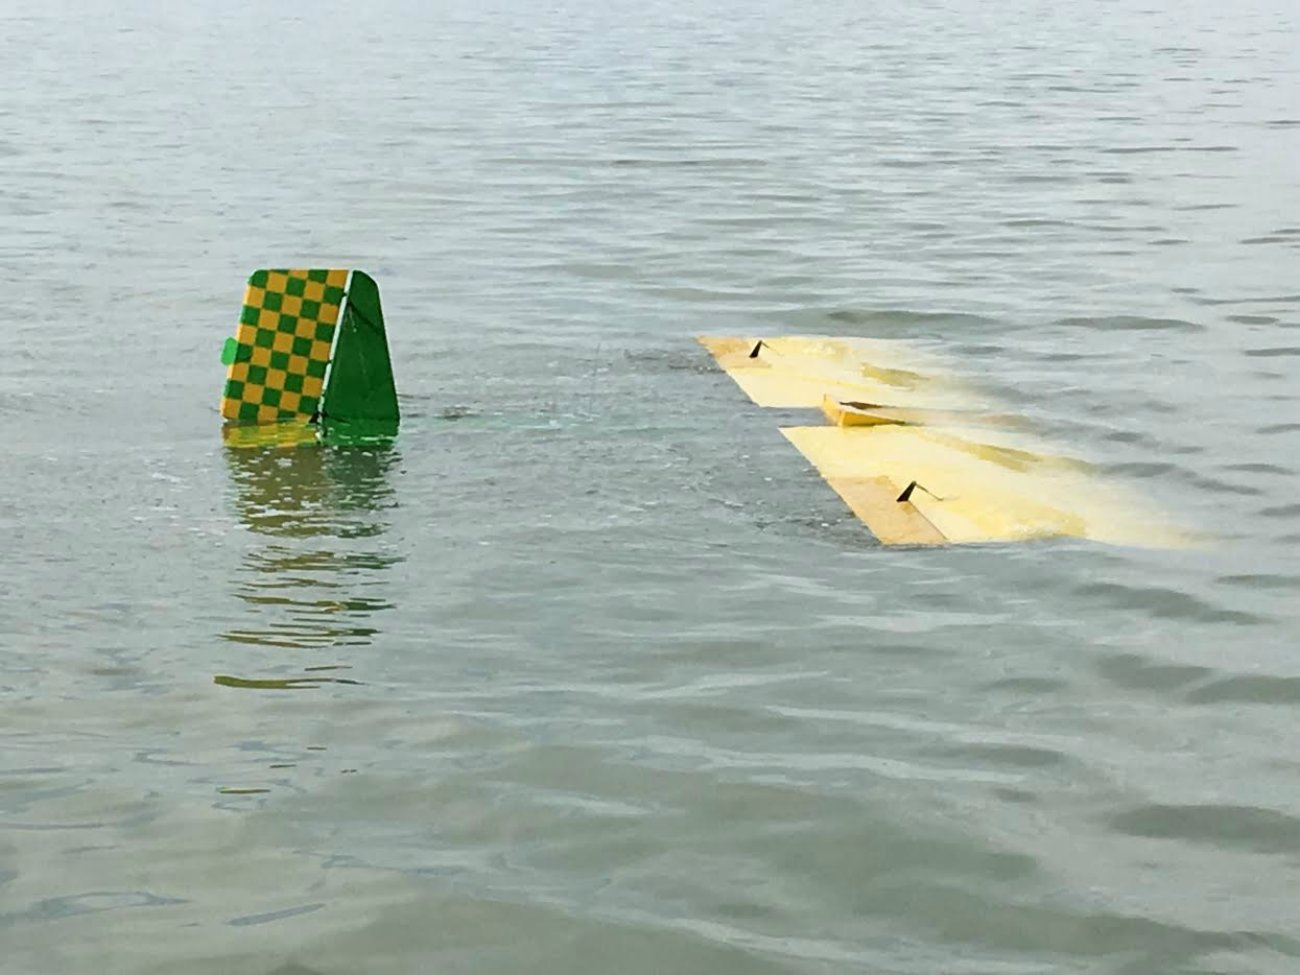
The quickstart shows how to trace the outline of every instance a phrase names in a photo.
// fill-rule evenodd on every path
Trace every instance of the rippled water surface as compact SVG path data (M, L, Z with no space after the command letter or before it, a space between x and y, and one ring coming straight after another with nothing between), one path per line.
M0 267L6 279L0 371L0 730L0 972L11 973L1133 973L1293 973L1300 970L1300 502L1300 10L1292 0L929 2L672 0L177 4L8 0L0 9ZM867 335L913 341L1070 453L1127 482L1203 540L1190 550L1152 551L1067 542L928 550L882 549L691 338L699 333ZM389 448L227 451L215 405L245 275L266 264L366 267L382 286L406 422Z

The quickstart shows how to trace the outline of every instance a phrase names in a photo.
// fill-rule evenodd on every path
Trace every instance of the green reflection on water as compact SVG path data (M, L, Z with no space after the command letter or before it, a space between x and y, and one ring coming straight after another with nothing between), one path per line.
M345 434L288 424L259 429L227 427L225 456L232 484L234 510L251 537L232 590L247 610L247 623L230 627L220 635L226 641L270 650L266 665L280 670L286 663L302 666L283 652L370 645L379 633L376 616L394 607L386 593L386 571L402 560L387 540L388 511L397 504L390 476L400 459L389 432L350 425ZM290 689L354 682L315 674L304 678L215 676L216 683L229 687ZM350 663L312 661L313 669L350 667Z

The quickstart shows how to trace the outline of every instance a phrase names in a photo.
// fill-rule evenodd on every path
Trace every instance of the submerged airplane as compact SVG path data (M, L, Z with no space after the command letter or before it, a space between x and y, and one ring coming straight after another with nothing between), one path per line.
M826 424L782 427L781 431L883 544L923 545L1077 537L1118 544L1179 545L1185 540L1128 492L1104 481L1081 461L1055 455L1033 439L1018 418L1000 413L987 398L941 376L903 343L813 336L769 337L705 337L697 339L756 405L772 408L821 410ZM393 437L400 418L378 287L364 271L343 269L261 269L250 275L237 333L225 343L222 360L228 368L221 404L225 440L233 446L371 442Z

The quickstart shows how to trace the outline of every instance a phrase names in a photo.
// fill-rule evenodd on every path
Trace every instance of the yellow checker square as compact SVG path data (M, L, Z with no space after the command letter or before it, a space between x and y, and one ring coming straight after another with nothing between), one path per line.
M253 365L269 367L271 359L271 350L260 346L254 346L249 363Z
M309 339L314 339L316 330L318 323L317 319L306 317L300 317L298 321L295 336Z
M300 394L292 392L286 392L282 394L279 406L280 411L285 412L298 412L300 400Z
M265 289L251 284L247 288L244 304L259 308L263 307L263 301L265 294Z
M309 361L307 357L298 355L291 355L289 359L287 370L290 374L304 376L306 375L308 363Z
M319 399L322 393L323 385L323 379L319 377L306 376L303 380L303 386L301 392L301 396Z
M284 273L279 271L270 271L267 276L266 291L281 294L285 293L288 280L288 276Z
M322 322L333 323L337 322L340 310L338 305L330 303L321 304L318 320Z
M330 357L331 343L324 341L316 341L312 343L311 356L312 359L319 362L328 362Z
M304 280L306 280L309 274L309 269L289 269L287 273L289 277Z
M269 406L262 406L258 408L257 416L258 422L273 422L279 419L279 411L277 407Z
M245 383L242 402L258 404L262 403L262 395L264 387L260 384L252 383Z
M292 295L287 295L282 299L281 313L297 316L301 315L302 298Z
M345 269L332 269L327 272L327 284L333 286L341 288L345 287L349 271Z
M278 325L279 313L266 309L260 310L257 326L260 330L274 331Z
M283 391L287 373L281 369L269 369L264 383L266 388L276 390Z
M235 362L230 367L227 379L242 382L246 382L248 377L249 362Z
M273 345L273 349L278 352L291 353L294 337L293 333L281 332L277 332L274 338Z
M253 346L257 331L256 326L246 323L241 323L236 334L236 341L241 344L249 346Z
M319 302L323 299L325 286L324 282L312 281L308 281L304 289L304 298Z

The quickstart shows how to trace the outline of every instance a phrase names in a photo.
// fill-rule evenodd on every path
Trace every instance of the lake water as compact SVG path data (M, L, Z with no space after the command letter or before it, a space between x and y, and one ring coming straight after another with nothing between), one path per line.
M931 1L668 0L173 4L7 0L0 11L0 267L7 281L0 377L0 972L8 973L969 973L1296 973L1300 961L1300 10L1292 0ZM915 550L882 548L692 339L697 333L862 336L908 340L1030 422L1043 438L1128 484L1199 538L1171 552L1068 542ZM314 265L367 268L382 288L405 424L392 447L233 452L220 438L221 352L253 267Z

